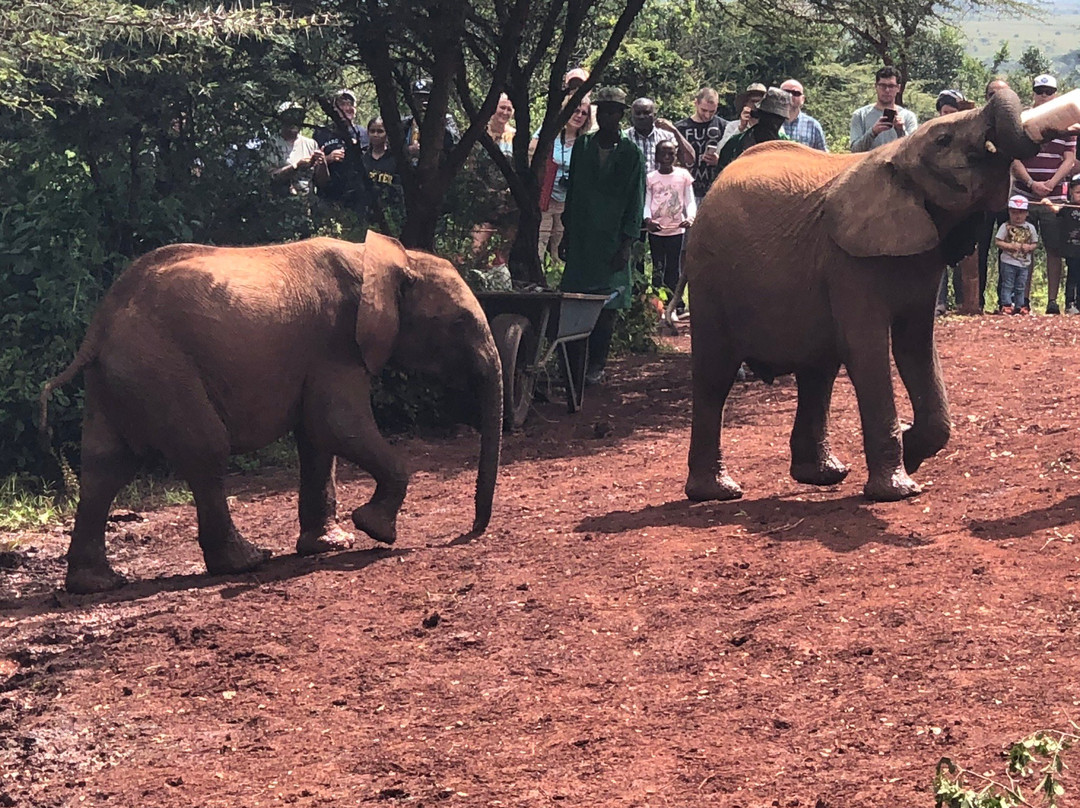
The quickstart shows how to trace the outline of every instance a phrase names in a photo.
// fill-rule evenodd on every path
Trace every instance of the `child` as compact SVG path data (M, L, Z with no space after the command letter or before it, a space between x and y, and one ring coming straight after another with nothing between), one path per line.
M1014 195L1008 201L1009 221L1002 224L996 234L995 242L1000 250L999 266L1002 314L1029 314L1029 309L1024 300L1025 292L1033 260L1032 255L1037 248L1038 235L1034 226L1027 222L1028 201L1024 196Z
M1063 240L1062 254L1066 262L1067 272L1065 290L1066 314L1080 314L1080 174L1069 179L1068 204L1058 210Z
M686 228L691 225L696 214L696 203L692 188L694 178L685 168L675 167L678 147L674 141L661 141L656 145L655 154L657 169L649 174L646 180L644 223L648 232L653 265L653 287L663 285L672 294L679 280L682 245Z

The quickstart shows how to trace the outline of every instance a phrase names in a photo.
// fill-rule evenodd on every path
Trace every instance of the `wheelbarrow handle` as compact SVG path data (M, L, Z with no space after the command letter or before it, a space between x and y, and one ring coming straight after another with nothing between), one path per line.
M605 302L605 306L613 302L625 291L625 287L621 286L610 293L607 297Z

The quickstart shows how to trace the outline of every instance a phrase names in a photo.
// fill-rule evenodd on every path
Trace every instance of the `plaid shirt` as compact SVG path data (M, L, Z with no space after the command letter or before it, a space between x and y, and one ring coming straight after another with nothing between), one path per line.
M655 158L655 150L658 143L665 141L677 142L675 135L668 131L654 127L649 135L642 137L632 126L623 132L642 152L645 159L645 166L646 176L656 169Z
M823 130L819 122L814 118L801 111L794 121L787 121L782 124L785 133L794 141L802 143L814 149L828 152Z

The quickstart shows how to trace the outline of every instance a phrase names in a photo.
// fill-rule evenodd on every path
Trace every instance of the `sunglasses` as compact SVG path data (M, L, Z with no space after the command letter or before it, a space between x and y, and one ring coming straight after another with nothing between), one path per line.
M803 92L802 91L790 90L785 91L788 92L791 96L795 97L799 97L803 96Z
M1033 89L1034 94L1039 95L1053 95L1056 93L1056 89L1051 87L1042 86Z

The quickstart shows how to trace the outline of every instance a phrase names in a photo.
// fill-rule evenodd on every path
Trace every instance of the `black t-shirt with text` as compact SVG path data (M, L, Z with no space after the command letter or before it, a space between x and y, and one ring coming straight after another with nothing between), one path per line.
M696 158L694 165L687 167L694 179L693 192L698 197L704 196L719 173L719 167L706 165L701 159L708 145L718 146L728 122L718 116L714 116L710 121L700 122L689 117L675 123L675 126L695 150Z

